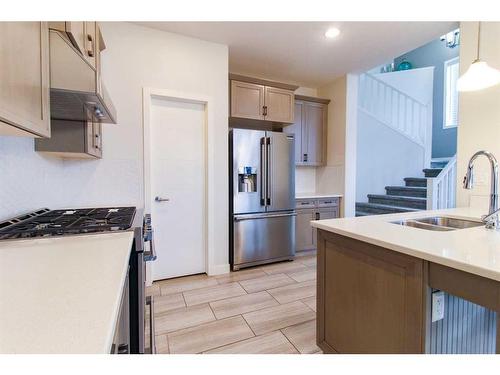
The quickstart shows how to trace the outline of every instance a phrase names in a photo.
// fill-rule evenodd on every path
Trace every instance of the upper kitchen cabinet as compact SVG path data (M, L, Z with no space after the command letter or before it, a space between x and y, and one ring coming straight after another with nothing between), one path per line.
M261 85L231 80L231 117L261 120L265 120L264 111L264 107L265 87Z
M321 166L325 164L326 160L327 117L328 111L328 104L331 100L295 95L295 119L294 123L283 128L284 132L295 135L295 157L296 165L309 166Z
M65 33L68 37L72 44L84 57L88 61L90 65L97 69L96 62L97 56L100 52L98 48L98 40L99 34L97 22L93 21L67 21L65 22L51 22L49 26L52 29Z
M87 110L90 110L100 123L116 123L116 111L112 102L101 79L100 62L100 53L105 47L97 22L50 22L50 61L51 117L60 120L87 121ZM83 30L83 43L82 39L81 30Z
M293 91L267 86L265 89L265 119L269 121L284 123L293 123L294 119L294 95Z
M0 135L50 136L49 77L49 34L47 22L0 22Z
M230 78L231 82L230 86L231 90L230 95L230 117L235 118L257 120L261 120L278 123L293 123L294 119L294 91L299 87L291 85L248 77L238 75L230 74Z

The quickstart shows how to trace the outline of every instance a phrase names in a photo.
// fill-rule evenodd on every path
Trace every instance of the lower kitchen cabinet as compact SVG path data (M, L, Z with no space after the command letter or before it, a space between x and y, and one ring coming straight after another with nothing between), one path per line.
M315 244L313 228L311 227L310 222L315 219L315 213L313 209L309 209L305 210L297 210L296 222L296 251L299 251L313 249L316 247Z
M318 248L317 345L326 353L356 354L399 353L425 353L424 316L425 307L424 261L410 256L319 229L318 234Z
M0 22L0 135L50 136L50 111L49 94L50 90L49 53L49 34L47 22Z
M296 206L297 213L296 222L296 251L310 250L316 248L316 229L312 228L310 221L317 220L339 218L339 197L332 197L334 198L310 199L296 199Z

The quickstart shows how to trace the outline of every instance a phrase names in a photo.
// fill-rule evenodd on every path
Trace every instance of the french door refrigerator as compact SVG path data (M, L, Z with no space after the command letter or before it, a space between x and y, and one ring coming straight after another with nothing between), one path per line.
M230 262L233 270L271 262L292 259L295 254L295 174L294 141L293 135L277 132L241 129L231 129L229 133L230 189Z

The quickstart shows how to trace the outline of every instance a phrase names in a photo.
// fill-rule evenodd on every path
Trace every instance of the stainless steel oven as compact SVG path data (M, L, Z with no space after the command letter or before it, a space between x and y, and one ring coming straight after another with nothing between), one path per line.
M150 323L147 318L153 316L153 310L154 302L152 298L146 298L146 262L153 261L156 259L156 255L154 245L154 236L151 221L151 216L147 214L142 218L142 223L134 227L134 243L130 259L130 345L132 354L136 354L155 353L154 332L154 322Z

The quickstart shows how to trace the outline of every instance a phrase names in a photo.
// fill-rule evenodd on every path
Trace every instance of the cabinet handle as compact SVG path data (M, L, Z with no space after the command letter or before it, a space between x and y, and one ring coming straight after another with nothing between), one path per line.
M267 116L268 112L267 114L267 106L263 106L263 116Z
M93 57L94 55L94 44L92 36L89 34L87 34L87 54L89 57Z
M305 153L303 155L303 161L306 162L308 161L308 155L309 154Z
M319 220L320 218L320 213L318 212L316 212L315 215L316 220Z

